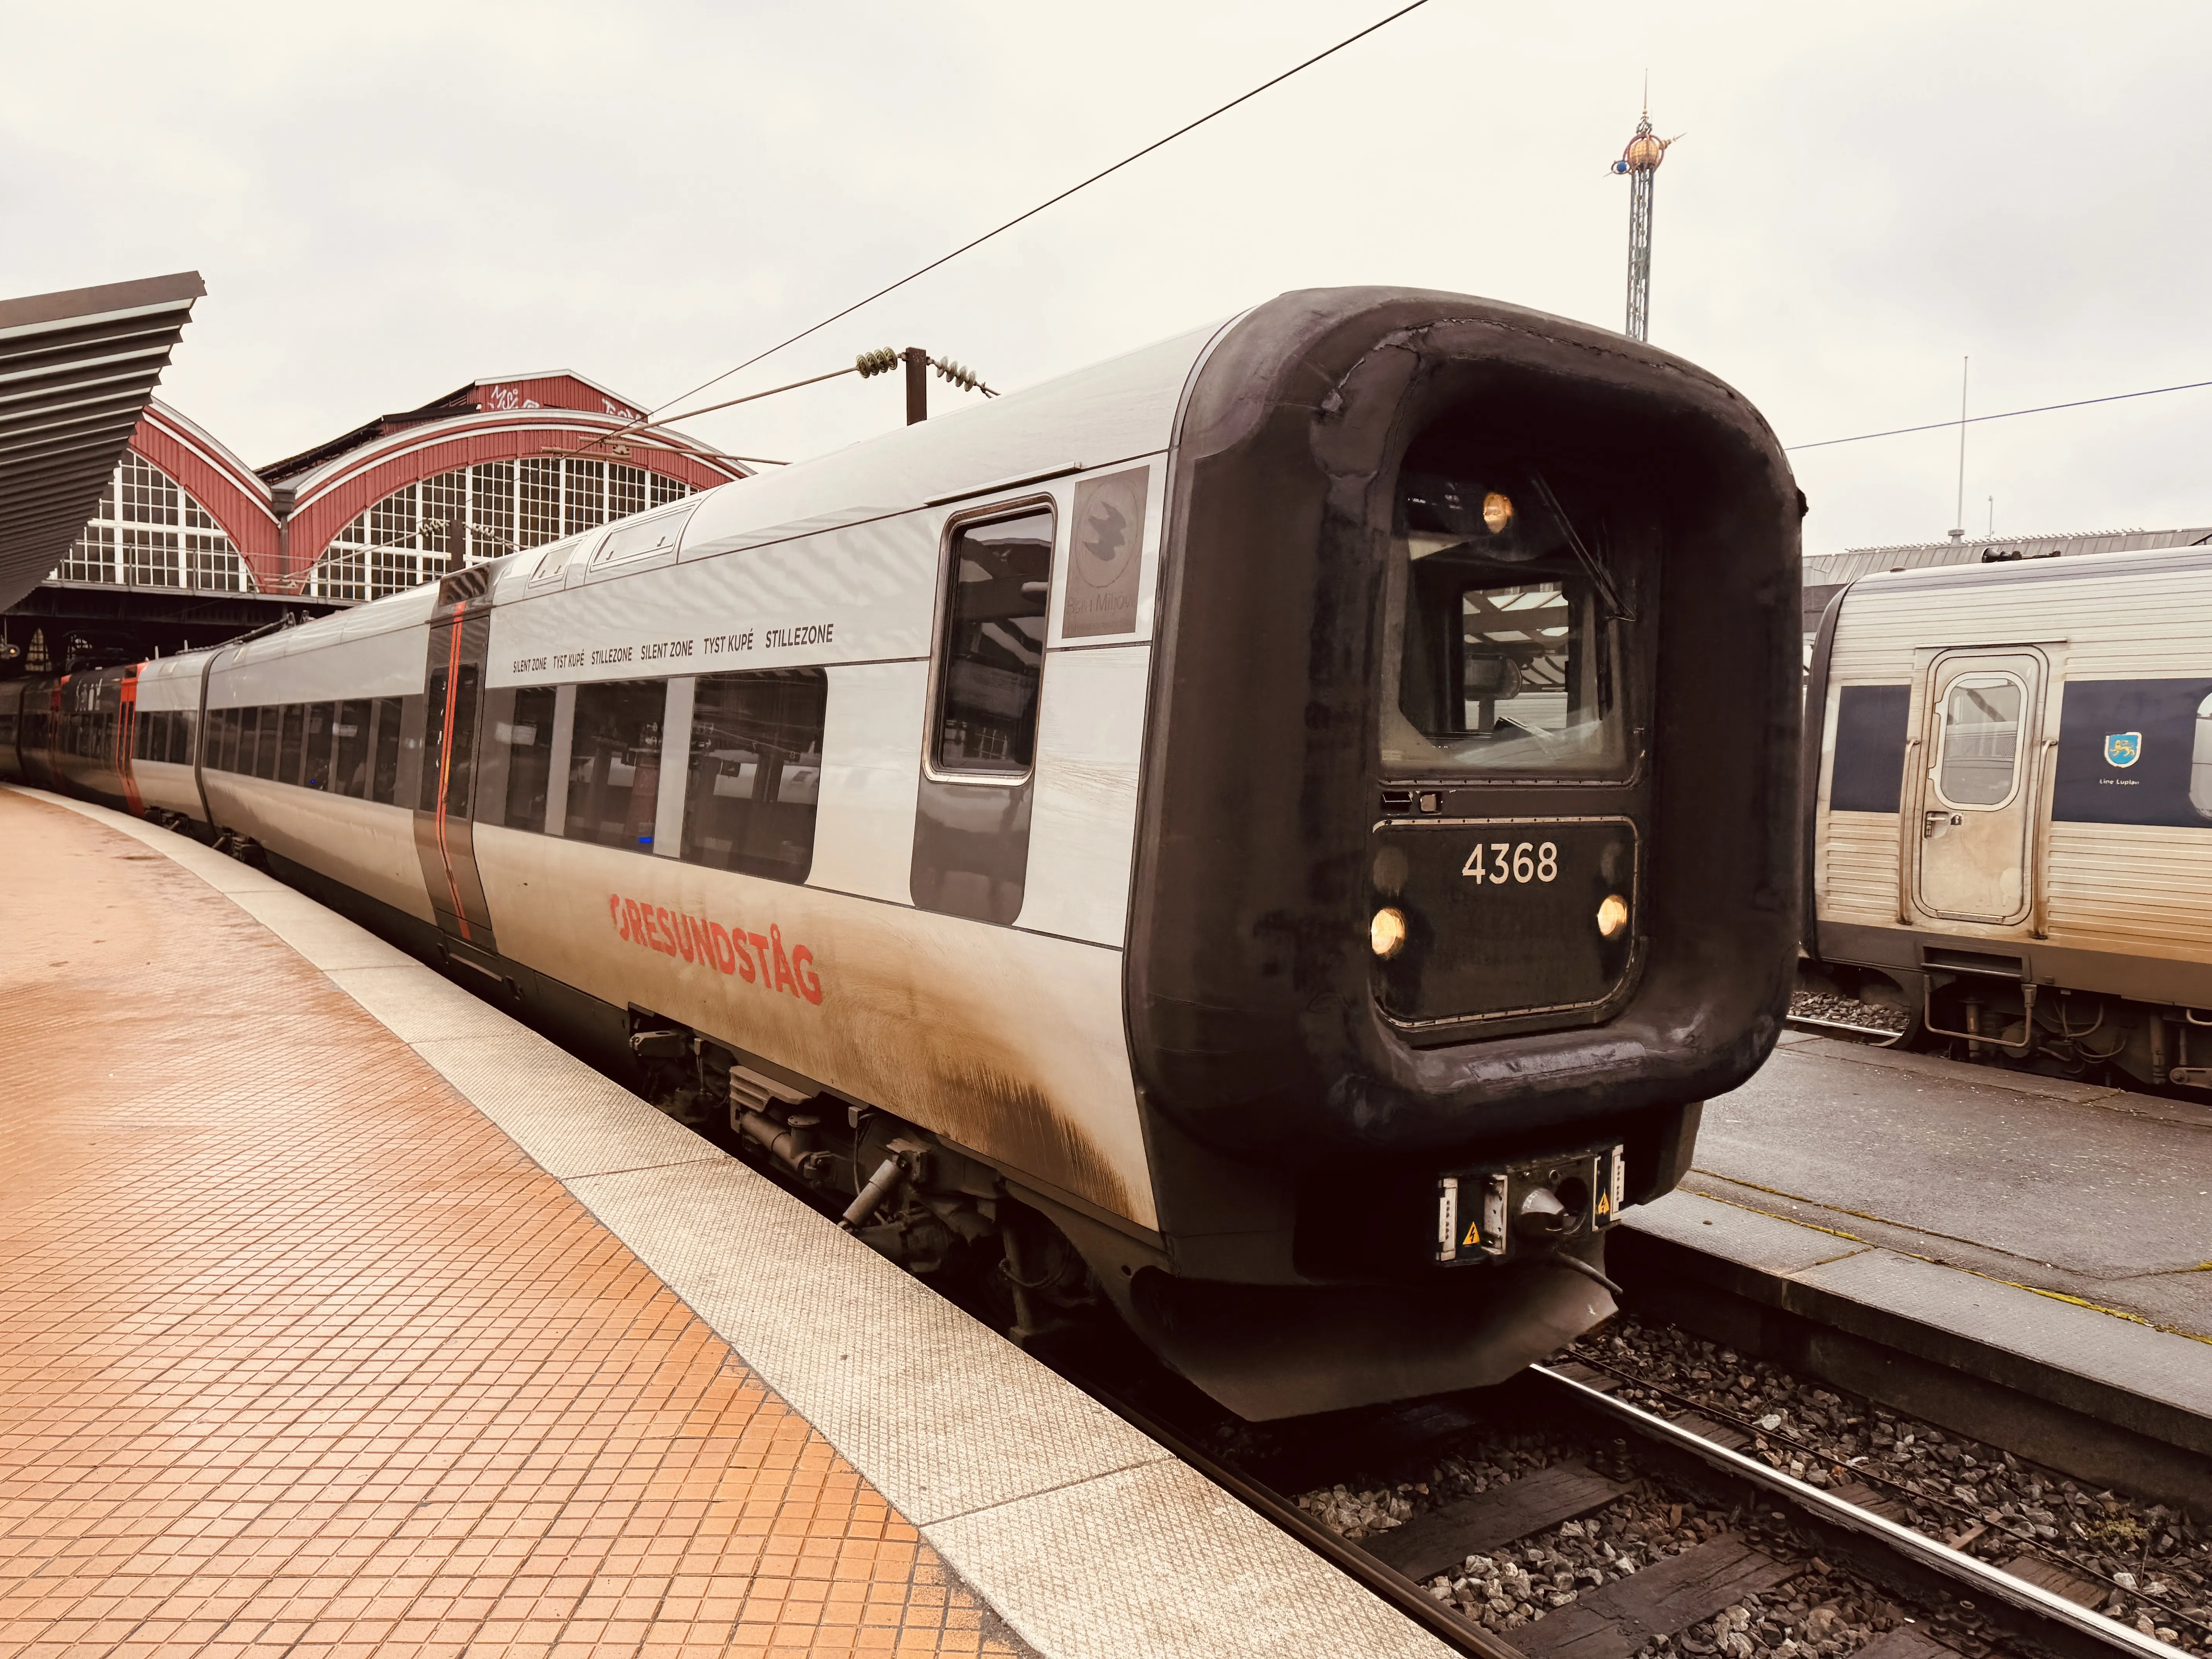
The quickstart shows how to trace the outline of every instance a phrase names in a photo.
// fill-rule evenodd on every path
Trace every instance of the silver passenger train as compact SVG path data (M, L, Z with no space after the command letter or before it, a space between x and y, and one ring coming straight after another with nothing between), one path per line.
M1798 495L1771 432L1740 395L1686 362L1603 330L1442 292L1360 288L1298 293L1086 371L353 610L222 649L0 690L0 765L210 838L421 954L809 1192L881 1252L922 1271L977 1265L1017 1336L1108 1304L1170 1364L1249 1419L1308 1412L1498 1381L1608 1315L1602 1246L1620 1211L1670 1190L1687 1167L1702 1100L1747 1078L1778 1037L1797 948Z
M2195 547L1995 563L1868 576L1832 599L1814 641L1808 697L1806 958L1814 981L1900 1015L1899 1044L1938 1048L1991 1065L2212 1091L2212 549Z

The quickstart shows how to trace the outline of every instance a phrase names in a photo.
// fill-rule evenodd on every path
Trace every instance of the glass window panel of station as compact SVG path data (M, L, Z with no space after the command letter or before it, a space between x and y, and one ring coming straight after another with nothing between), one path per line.
M1051 573L1054 521L1049 511L961 527L957 533L950 565L933 758L937 769L946 773L1017 775L1026 772L1032 761Z
M459 565L459 555L465 546L468 498L468 477L465 469L434 475L419 484L418 545L428 556L423 561L425 576Z
M317 563L313 591L320 597L360 600L368 598L366 550L357 544L362 530L362 521L357 519L325 552Z
M667 689L665 680L605 682L579 685L576 690L564 836L568 838L650 853L653 845L660 761L660 745Z
M682 856L688 861L796 884L805 882L811 866L828 684L823 670L804 669L701 677L696 684Z
M471 557L481 560L500 556L517 548L515 532L515 464L510 461L478 463L470 468L470 507L471 536L467 550Z
M650 494L647 484L648 474L642 469L618 464L610 464L607 468L607 490L606 510L609 520L623 518L645 510L650 503Z
M115 556L115 532L111 525L88 523L55 574L60 580L94 582L112 583L118 580Z
M1954 681L1945 697L1937 788L1948 805L1967 806L1996 806L2009 798L2014 786L2025 689L2012 675L1995 672L1967 673Z
M144 525L174 526L180 522L180 489L172 479L143 459L134 454L127 456L119 469L119 505L118 515L119 521Z
M561 538L561 462L557 459L526 459L517 463L517 545L521 548L535 547Z
M132 586L173 587L181 586L177 532L128 526L121 530L119 544L125 581Z
M606 486L606 465L604 461L569 459L563 463L565 472L564 534L574 534L601 525L607 520Z
M691 487L682 480L659 473L649 473L651 506L659 506L680 499L691 492Z

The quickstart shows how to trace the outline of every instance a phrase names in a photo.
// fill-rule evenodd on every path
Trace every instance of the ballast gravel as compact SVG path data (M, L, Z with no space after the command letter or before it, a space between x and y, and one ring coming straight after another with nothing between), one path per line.
M1902 1032L1907 1024L1907 1014L1901 1009L1879 1006L1840 995L1800 989L1792 994L1790 1012L1794 1017L1826 1020L1881 1031Z
M1746 1421L1754 1437L1748 1451L1817 1486L1857 1481L1888 1492L1875 1476L1888 1476L1909 1506L1903 1522L2002 1566L2033 1549L2023 1531L2084 1578L2105 1574L2109 1594L2099 1609L2185 1651L2212 1656L2211 1603L2212 1551L2203 1529L2161 1506L2090 1488L2001 1452L1673 1329L1619 1319L1583 1340L1575 1352L1668 1391L1624 1382L1617 1396L1673 1418L1695 1408L1718 1422ZM1582 1458L1628 1484L1626 1494L1592 1515L1475 1556L1425 1583L1429 1594L1492 1631L1506 1632L1544 1617L1592 1589L1726 1533L1801 1569L1788 1583L1641 1650L1650 1659L1676 1654L1738 1659L1840 1659L1913 1617L1870 1585L1812 1555L1784 1529L1766 1529L1760 1518L1681 1501L1582 1443L1543 1434L1474 1433L1455 1438L1419 1480L1386 1486L1316 1488L1295 1500L1310 1515L1350 1540L1375 1537L1430 1510L1514 1480L1563 1459ZM1963 1627L1946 1638L1970 1654L1982 1648Z
M2077 1481L1960 1435L1813 1382L1672 1327L1623 1317L1581 1340L1574 1352L1667 1390L1622 1384L1616 1397L1674 1418L1684 1413L1683 1398L1720 1421L1755 1433L1750 1453L1818 1487L1860 1482L1907 1505L1901 1522L2002 1567L2026 1553L2055 1560L2104 1588L2098 1610L2186 1651L2212 1655L2212 1531L2161 1505Z
M1736 1532L1776 1558L1800 1562L1799 1575L1765 1595L1748 1595L1684 1632L1645 1644L1645 1655L1682 1653L1750 1659L1756 1650L1779 1659L1838 1659L1905 1620L1905 1613L1870 1588L1737 1516L1692 1504L1674 1502L1649 1482L1632 1478L1627 1493L1595 1513L1478 1555L1424 1583L1430 1595L1493 1632L1509 1632L1573 1603L1583 1594L1724 1533ZM1425 1480L1371 1489L1324 1488L1298 1497L1299 1506L1348 1539L1372 1538L1425 1511L1521 1478L1561 1459L1587 1456L1586 1449L1564 1440L1534 1434L1464 1440L1437 1462Z

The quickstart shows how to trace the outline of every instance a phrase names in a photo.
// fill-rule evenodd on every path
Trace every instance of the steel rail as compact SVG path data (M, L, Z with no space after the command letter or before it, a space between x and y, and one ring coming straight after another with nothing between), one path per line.
M1910 1565L1923 1583L1930 1577L2009 1611L2008 1636L2026 1636L2040 1651L2069 1656L2128 1655L2132 1659L2185 1659L2182 1650L1807 1483L1547 1367L1534 1366L1528 1374L1539 1388L1574 1409L1628 1430L1649 1443L1702 1463L1736 1487L1748 1487L1785 1505L1829 1540L1852 1540L1870 1547L1852 1551L1854 1566L1881 1565L1869 1558L1885 1556Z
M1291 1501L1218 1460L1194 1441L1088 1376L1072 1377L1093 1398L1300 1543L1307 1547L1402 1614L1458 1651L1474 1659L1527 1659L1521 1650L1431 1597L1420 1585L1316 1521Z

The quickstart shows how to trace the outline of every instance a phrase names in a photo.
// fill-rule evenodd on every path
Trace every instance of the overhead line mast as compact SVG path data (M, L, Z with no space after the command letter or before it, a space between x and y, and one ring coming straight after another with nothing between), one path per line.
M1626 333L1640 342L1649 338L1649 317L1653 199L1656 174L1668 149L1680 138L1661 140L1655 136L1649 117L1647 92L1645 106L1634 136L1610 170L1630 177L1632 189Z

